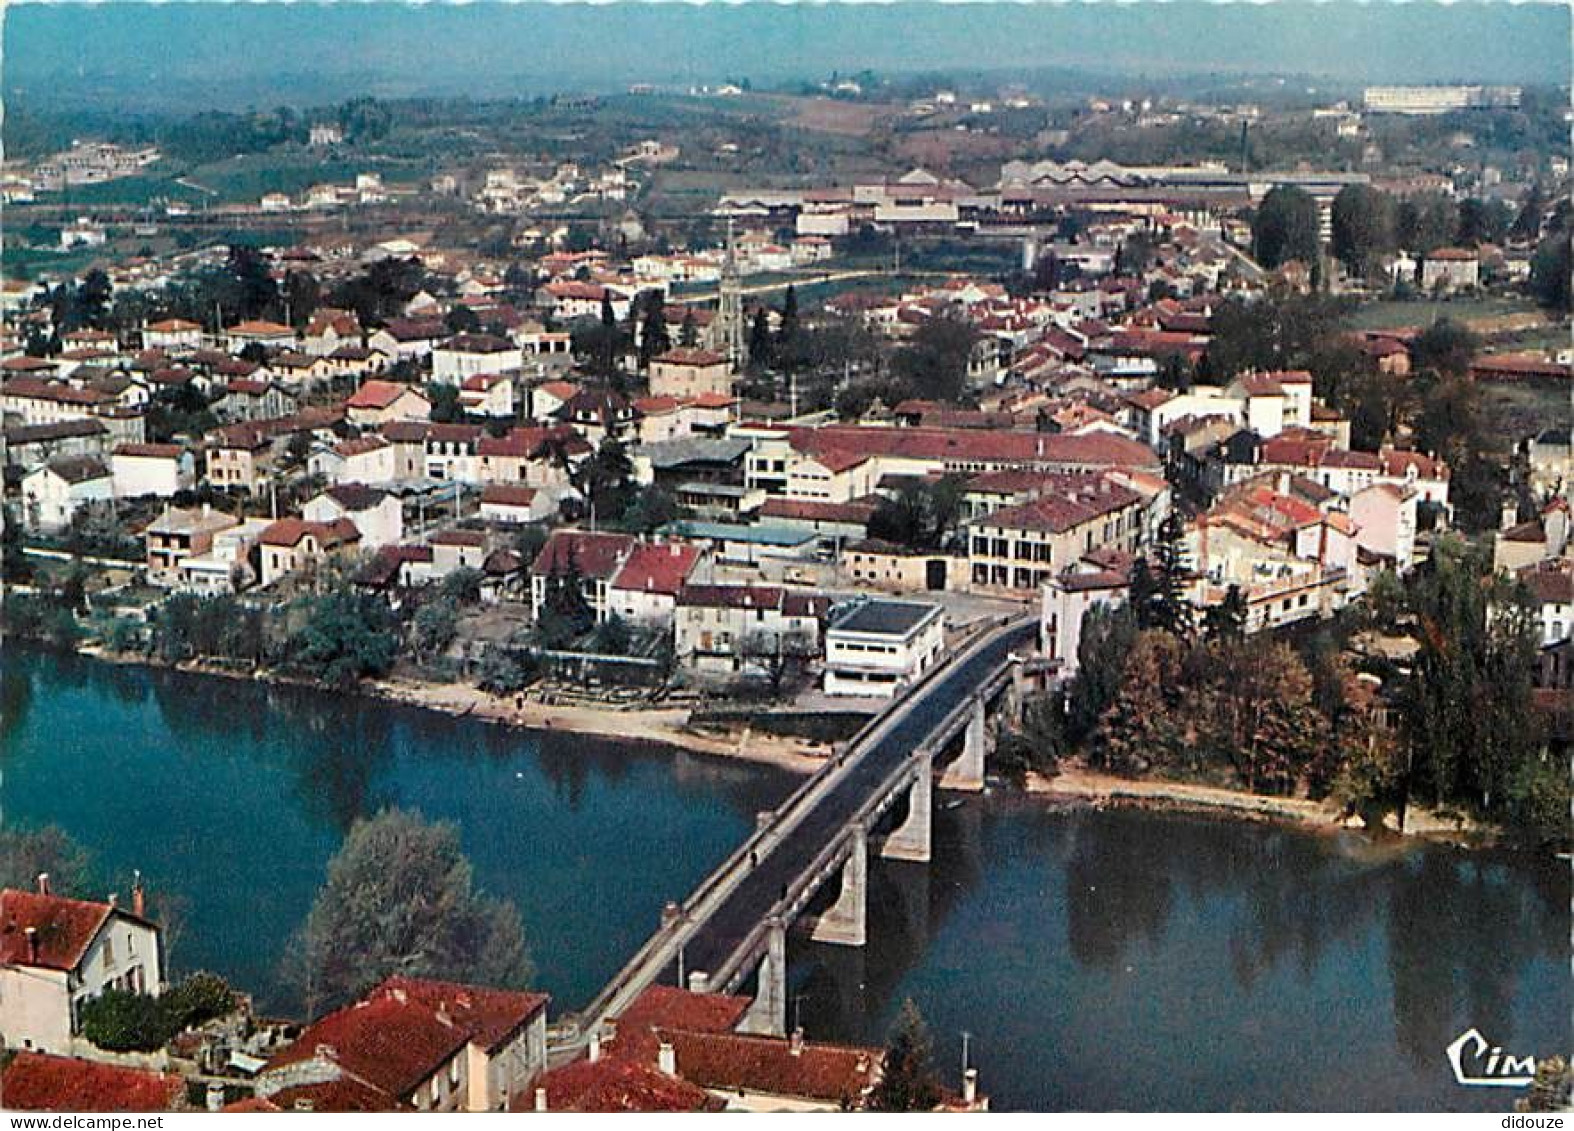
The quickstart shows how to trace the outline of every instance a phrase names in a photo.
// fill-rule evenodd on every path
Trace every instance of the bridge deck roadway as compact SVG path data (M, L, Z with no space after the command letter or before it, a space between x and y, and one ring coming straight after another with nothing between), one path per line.
M900 709L900 717L857 756L849 771L761 856L757 865L741 878L727 897L697 927L684 946L685 968L720 973L781 898L783 890L811 865L822 848L839 834L875 790L880 788L937 725L1005 663L1010 653L1029 641L1036 626L1029 624L999 635L922 687Z
M679 954L683 971L707 971L713 991L723 989L717 977L737 968L745 949L788 888L813 865L820 853L917 748L969 698L1005 666L1012 652L1033 646L1037 619L1025 618L993 631L981 644L976 640L879 718L858 738L841 764L825 766L801 786L766 827L759 830L697 888L684 904L684 922L663 926L597 996L556 1038L556 1054L568 1057L602 1021L617 1014L655 980L677 981Z

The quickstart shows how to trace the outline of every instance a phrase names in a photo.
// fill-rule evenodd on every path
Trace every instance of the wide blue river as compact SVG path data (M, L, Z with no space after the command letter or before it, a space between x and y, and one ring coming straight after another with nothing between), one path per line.
M1569 867L1555 860L1417 846L1373 846L1361 838L1134 812L1058 812L1022 800L943 801L932 867L878 863L872 875L870 945L863 951L794 943L791 1010L812 1037L879 1042L904 998L916 1000L932 1027L939 1064L953 1078L960 1069L962 1031L997 1109L1507 1109L1517 1092L1457 1085L1444 1050L1469 1027L1513 1055L1544 1055L1570 1048ZM393 803L458 823L480 887L518 906L543 987L563 1010L585 1002L656 925L664 901L681 898L795 782L780 771L563 735L529 735L378 702L63 658L7 646L0 665L0 821L60 825L91 851L96 869L124 892L134 867L181 904L172 965L219 970L275 1011L296 1005L277 971L286 940L304 919L330 858L354 818Z

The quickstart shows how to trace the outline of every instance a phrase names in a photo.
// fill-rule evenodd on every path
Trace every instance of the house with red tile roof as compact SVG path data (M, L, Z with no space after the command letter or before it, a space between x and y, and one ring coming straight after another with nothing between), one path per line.
M731 396L733 392L733 376L727 355L708 349L680 347L669 350L651 360L649 374L650 395L686 398L707 394Z
M676 661L695 676L731 677L758 669L761 657L779 654L819 655L829 603L824 596L767 585L687 584L678 593L674 613L674 644Z
M349 422L360 427L376 427L393 420L429 420L432 400L413 386L398 382L374 379L365 381L345 402L346 416Z
M350 517L343 516L329 521L311 521L300 518L286 518L275 521L263 531L259 540L261 557L261 584L268 587L289 574L312 568L332 558L348 556L359 548L363 537Z
M0 1106L12 1111L29 1111L91 1113L112 1112L157 1112L177 1110L184 1104L184 1083L178 1075L29 1051L18 1052L0 1075Z
M577 573L585 601L599 622L605 620L611 611L609 596L612 582L624 564L641 543L633 535L559 528L552 533L530 566L532 616L538 618L546 607L549 587Z
M648 988L604 1033L593 1034L585 1056L544 1075L533 1089L514 1098L514 1111L836 1111L861 1109L880 1075L881 1050L804 1041L801 1031L785 1038L736 1033L751 1001L747 998L715 994L698 994L662 985Z
M1051 578L1094 549L1107 548L1133 553L1145 537L1147 500L1144 495L1105 476L1062 475L1020 490L1025 500L987 512L967 524L968 580L975 590L1036 594Z
M691 580L709 579L710 557L708 547L675 540L665 542L641 543L631 551L611 581L608 596L612 612L627 621L646 626L670 625L676 606L677 594Z
M140 881L133 890L131 906L66 898L51 893L47 874L38 876L37 891L0 890L0 1037L6 1047L71 1055L79 1049L79 1011L82 1004L112 988L158 995L163 985L161 933L157 925L146 919Z
M526 1089L545 1068L547 995L396 976L387 979L356 1003L334 1011L306 1028L294 1043L272 1057L257 1078L256 1095L282 1109L325 1112L384 1111L504 1111L511 1097Z

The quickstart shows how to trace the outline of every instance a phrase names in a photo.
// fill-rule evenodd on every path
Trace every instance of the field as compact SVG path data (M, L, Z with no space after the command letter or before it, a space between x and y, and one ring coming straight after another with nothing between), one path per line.
M1407 301L1385 300L1363 304L1353 315L1351 322L1355 328L1377 330L1411 327L1424 328L1442 317L1473 324L1489 323L1480 329L1492 330L1491 321L1518 316L1539 316L1537 309L1528 299L1490 296L1452 299Z

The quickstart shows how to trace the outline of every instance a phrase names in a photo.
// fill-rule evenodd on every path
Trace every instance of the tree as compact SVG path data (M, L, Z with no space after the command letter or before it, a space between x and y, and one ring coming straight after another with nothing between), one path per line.
M965 388L969 360L978 335L972 326L959 318L943 315L928 319L917 330L907 346L897 352L892 363L892 372L910 397L955 402Z
M1572 309L1570 278L1574 265L1571 255L1571 235L1567 230L1554 232L1539 244L1532 259L1531 272L1531 291L1538 303L1552 310L1566 313Z
M1533 183L1521 201L1520 208L1510 229L1509 236L1514 239L1533 242L1538 239L1546 206L1545 190L1539 180Z
M1470 197L1458 206L1458 225L1455 242L1461 246L1474 247L1483 244L1500 244L1506 236L1513 217L1508 205L1500 201L1488 201Z
M881 1078L868 1097L868 1110L879 1112L932 1112L941 1102L943 1095L938 1076L932 1061L932 1041L927 1027L916 1005L909 999L904 1004L886 1045Z
M774 343L770 332L768 311L762 306L757 309L751 326L747 345L750 365L755 368L764 368L770 364L774 348Z
M632 464L622 443L608 435L596 451L583 461L575 475L576 486L593 507L596 518L601 521L614 522L623 515L633 497Z
M1493 575L1489 555L1450 536L1438 539L1426 564L1413 573L1406 600L1415 620L1418 649L1410 674L1400 687L1401 728L1409 755L1408 794L1428 798L1435 808L1451 807L1485 819L1508 820L1536 800L1544 761L1539 719L1530 699L1538 645L1535 621L1523 594L1511 590ZM1563 767L1563 822L1567 819L1567 767Z
M1245 638L1247 619L1247 602L1244 594L1238 585L1231 583L1222 602L1208 608L1204 616L1204 636L1211 642L1239 642Z
M1525 1096L1516 1101L1515 1110L1528 1113L1545 1112L1567 1112L1574 1103L1574 1067L1563 1055L1538 1058L1535 1076Z
M604 377L611 377L617 371L617 359L620 345L617 324L609 290L603 289L600 316L600 326L601 330L600 351L596 359L598 373Z
M1153 553L1154 589L1149 617L1153 626L1183 640L1189 638L1193 629L1191 604L1185 593L1191 571L1184 540L1185 528L1178 512L1171 511L1160 526Z
M1412 341L1410 348L1412 369L1418 371L1431 371L1448 376L1463 377L1468 374L1479 346L1479 340L1469 328L1448 318L1440 318Z
M648 369L651 360L667 352L672 346L667 324L661 291L652 290L645 293L645 308L639 347L639 364L641 369Z
M775 344L778 353L788 357L792 355L800 329L798 302L795 286L789 285L785 293Z
M1322 737L1329 727L1312 702L1312 681L1304 664L1288 646L1263 639L1223 641L1198 648L1191 659L1198 669L1188 683L1188 705L1195 720L1195 735L1188 745L1214 764L1231 766L1238 781L1250 792L1289 793L1305 778L1320 786L1326 770Z
M1057 772L1060 758L1069 751L1066 737L1065 714L1057 698L1049 694L1031 696L1023 706L1020 721L1006 729L997 742L992 757L996 769L1009 780L1021 785L1028 773L1052 775Z
M420 606L412 619L410 643L415 657L419 662L429 662L445 651L457 635L458 615L458 605L455 599L446 595L440 595Z
M1069 743L1082 746L1092 736L1100 719L1120 692L1125 665L1138 636L1138 627L1132 604L1115 607L1100 603L1088 610L1083 619L1078 647L1078 667L1068 689L1065 722Z
M22 827L0 827L0 887L27 890L33 889L38 875L47 873L53 891L66 895L88 896L89 860L87 852L62 829L53 824L33 829Z
M391 667L398 653L399 636L393 615L382 599L343 587L304 602L305 624L289 639L286 650L289 665L323 683L345 688L363 677L382 675Z
M1365 279L1375 274L1382 256L1394 250L1395 242L1393 201L1387 194L1368 185L1351 184L1342 188L1335 198L1331 209L1332 241L1333 252L1351 273Z
M1439 194L1427 194L1400 202L1396 210L1396 235L1399 246L1415 254L1425 256L1440 247L1447 246L1455 236L1459 227L1457 207L1452 200Z
M680 327L679 344L685 348L692 348L698 345L698 330L692 306L686 310Z
M1316 201L1307 193L1296 187L1280 185L1270 190L1262 200L1252 221L1253 255L1264 268L1274 269L1294 259L1308 265L1318 261L1320 248L1319 223Z
M906 481L899 486L894 496L882 498L868 521L867 529L870 537L917 549L940 549L945 545L960 516L963 492L963 480L961 476L947 475L936 481Z
M1169 765L1185 760L1189 748L1187 722L1177 716L1173 708L1181 695L1183 646L1176 637L1161 631L1145 631L1139 634L1126 659L1120 680L1119 692L1107 707L1092 740L1088 758L1093 765L1119 773L1142 774L1155 767Z
M112 988L91 999L84 1001L80 1008L80 1023L83 1035L98 1048L113 1052L152 1051L162 1048L172 1035L158 998L147 994Z
M445 327L450 334L473 333L479 332L482 328L480 319L473 309L463 303L456 303L445 316L444 321Z
M306 326L321 302L321 287L316 277L309 272L294 270L287 272L284 285L284 295L291 325L298 330Z
M525 986L532 974L518 914L510 904L476 892L471 865L461 852L458 828L450 822L428 823L418 813L386 808L370 818L357 821L328 867L327 877L297 939L293 975L303 984L309 1014L349 1002L388 976L427 977L508 989Z

